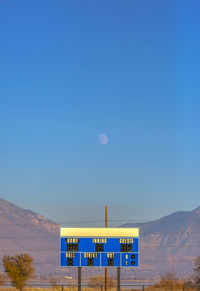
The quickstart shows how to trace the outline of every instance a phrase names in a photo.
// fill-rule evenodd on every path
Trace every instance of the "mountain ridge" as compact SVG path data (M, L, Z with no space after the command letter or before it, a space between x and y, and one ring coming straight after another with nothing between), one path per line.
M176 270L180 275L185 276L193 272L193 262L196 257L200 255L200 207L198 207L191 211L178 211L148 223L136 224L124 224L120 227L134 227L138 226L140 229L140 236L141 234L140 245L142 250L141 259L143 266L147 268L152 260L152 268L156 271L164 272L172 270Z
M45 227L52 230L52 231L55 230L59 229L59 225L51 220L46 218L43 216L33 211L28 209L24 209L13 204L2 198L0 198L0 222L2 226L2 220L6 221L7 223L6 222L7 225L12 224L16 225L18 221L19 225L23 225L30 224L30 226L39 226L43 225L43 227ZM2 216L3 213L3 218Z
M179 276L185 276L192 273L193 269L193 262L194 258L200 255L200 206L191 211L178 211L150 222L140 223L129 223L121 225L120 227L140 227L140 268L132 270L128 269L126 273L129 278L154 278L165 272L175 270ZM75 270L68 269L59 267L59 224L58 224L31 210L21 208L1 198L0 199L0 257L6 254L13 254L27 252L33 256L35 261L36 273L41 276L52 275L57 275L61 276L69 274L76 276ZM95 275L95 267L90 272Z

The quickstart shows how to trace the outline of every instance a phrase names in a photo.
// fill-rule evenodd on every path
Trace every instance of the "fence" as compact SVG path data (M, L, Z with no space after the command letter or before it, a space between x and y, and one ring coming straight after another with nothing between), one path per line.
M82 285L81 288L76 285L58 285L54 286L48 285L37 285L33 284L35 285L29 285L23 288L23 291L81 291L94 291L115 291L119 290L119 286L115 285L105 287L104 285L96 285L94 286ZM120 291L200 291L200 287L196 286L190 286L190 287L183 285L160 285L154 284L156 285L120 285ZM10 285L2 285L4 286L0 286L0 291L20 291Z

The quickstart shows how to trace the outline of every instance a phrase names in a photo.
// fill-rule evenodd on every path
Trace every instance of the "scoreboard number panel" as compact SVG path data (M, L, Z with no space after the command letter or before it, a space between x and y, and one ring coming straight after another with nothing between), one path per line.
M105 267L139 267L139 228L60 228L60 267L84 267L88 266Z

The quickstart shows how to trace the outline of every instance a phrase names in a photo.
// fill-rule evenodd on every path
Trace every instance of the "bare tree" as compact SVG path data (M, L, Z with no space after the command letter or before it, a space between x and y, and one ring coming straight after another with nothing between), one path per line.
M6 281L6 280L5 276L1 273L0 274L0 286L4 284Z
M162 275L159 282L156 284L155 285L156 287L159 286L159 289L163 291L175 291L181 289L182 289L183 285L183 281L182 283L177 277L175 272L173 270Z
M2 260L5 271L7 274L13 286L17 288L17 289L21 289L26 285L27 281L31 278L34 273L33 261L33 257L28 254L19 254L21 255L11 256L7 256L5 255Z
M53 287L57 286L59 281L59 278L55 277L51 277L50 276L49 281Z
M59 278L57 277L51 277L49 278L49 282L50 282L53 289L57 289L59 281Z
M89 282L88 285L89 286L93 287L98 286L105 285L105 277L103 276L93 276L95 277L91 277ZM113 277L108 277L107 284L108 282L108 286L113 286L115 285L115 281Z
M169 271L171 272L168 272L161 276L161 278L159 284L162 285L174 285L178 284L179 281L177 277L175 272L173 271Z
M195 285L199 287L200 289L200 256L198 257L194 260L194 281Z

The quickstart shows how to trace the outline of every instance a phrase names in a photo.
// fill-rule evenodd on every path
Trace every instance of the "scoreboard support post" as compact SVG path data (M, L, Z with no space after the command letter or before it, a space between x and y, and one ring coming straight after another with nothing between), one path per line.
M81 291L81 267L78 267L78 291Z
M117 291L120 291L120 267L117 267Z

